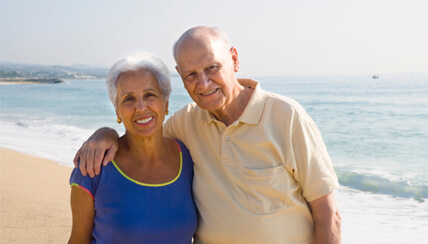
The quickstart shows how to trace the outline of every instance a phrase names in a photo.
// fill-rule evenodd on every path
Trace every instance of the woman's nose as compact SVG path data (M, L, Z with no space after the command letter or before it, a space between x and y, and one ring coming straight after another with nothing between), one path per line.
M144 99L140 98L138 100L137 98L136 109L138 111L143 111L147 110L147 103Z

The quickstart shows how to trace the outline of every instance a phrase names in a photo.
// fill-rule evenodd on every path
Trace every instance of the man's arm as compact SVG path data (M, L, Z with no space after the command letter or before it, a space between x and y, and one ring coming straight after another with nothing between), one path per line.
M318 244L337 244L341 243L341 217L338 208L337 208L333 192L330 193L322 197L308 203L314 220L315 228L315 243Z
M118 135L116 131L110 128L105 127L95 131L93 135L87 140L77 152L73 161L75 166L75 168L79 167L79 160L80 162L80 169L83 175L89 174L91 178L99 174L101 166L101 162L105 167L109 162L113 160L116 153L118 149Z

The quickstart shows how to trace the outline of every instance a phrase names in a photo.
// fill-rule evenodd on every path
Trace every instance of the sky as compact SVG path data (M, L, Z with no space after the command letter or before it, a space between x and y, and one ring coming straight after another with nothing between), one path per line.
M226 32L232 45L236 47L240 61L240 70L237 77L268 76L386 74L428 73L428 0L360 0L356 1L330 0L291 1L287 0L222 0L210 1L188 0L77 0L69 1L47 0L0 0L0 61L29 64L62 65L85 64L109 68L117 60L132 53L146 51L160 57L174 73L175 63L172 54L172 46L182 33L192 27L202 25L217 26Z

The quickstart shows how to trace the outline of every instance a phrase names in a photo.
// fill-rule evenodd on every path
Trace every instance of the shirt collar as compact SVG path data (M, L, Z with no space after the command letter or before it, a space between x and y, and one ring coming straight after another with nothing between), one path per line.
M255 89L253 93L251 98L244 111L238 120L244 123L251 124L258 124L261 118L264 109L266 98L266 94L260 87L259 82L251 79L238 79L238 81L241 85ZM213 114L207 110L203 109L201 118L204 122L209 123L217 120Z

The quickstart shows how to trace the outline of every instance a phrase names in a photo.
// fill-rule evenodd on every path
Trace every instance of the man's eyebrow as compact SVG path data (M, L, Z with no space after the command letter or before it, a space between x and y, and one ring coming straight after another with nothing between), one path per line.
M185 74L189 73L196 72L193 70L184 70L184 73L187 73Z

